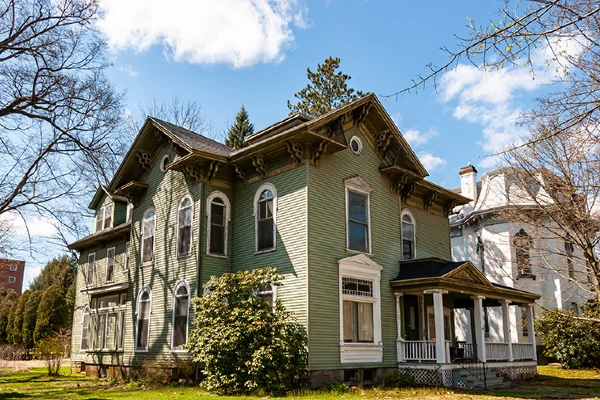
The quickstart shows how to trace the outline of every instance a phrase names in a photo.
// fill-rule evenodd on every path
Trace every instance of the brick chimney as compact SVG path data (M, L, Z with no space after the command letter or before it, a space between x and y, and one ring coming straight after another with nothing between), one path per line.
M467 166L460 169L459 174L461 178L461 195L473 199L473 203L476 203L477 199L477 170L470 162Z

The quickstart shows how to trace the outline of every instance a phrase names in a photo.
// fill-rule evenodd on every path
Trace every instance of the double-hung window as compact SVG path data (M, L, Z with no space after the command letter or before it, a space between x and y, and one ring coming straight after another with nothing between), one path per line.
M186 195L180 202L178 212L178 240L177 253L179 257L186 256L191 254L192 238L193 203L190 195Z
M370 207L370 197L371 187L358 177L345 180L346 192L346 208L347 224L346 228L347 238L347 249L358 252L371 253Z
M215 191L210 194L207 203L207 209L209 210L208 219L208 233L209 239L207 242L207 253L212 255L223 256L227 256L227 244L228 226L230 211L230 204L226 195L219 191Z
M8 280L10 284L11 283L16 283L16 277L10 276Z
M373 282L368 280L342 277L342 293L345 297L343 301L343 318L344 324L343 328L344 336L344 342L354 342L373 343L374 339L373 302ZM352 299L349 299L351 295Z
M144 351L148 350L149 342L150 325L151 305L151 289L147 287L142 290L138 296L137 305L136 342L136 351Z
M190 291L187 283L183 281L176 286L173 296L173 319L172 342L172 350L182 350L184 345L187 343L188 333L189 303L190 303L189 296Z
M102 230L107 229L112 227L113 208L113 204L107 204L97 210L95 227L95 231L98 232Z
M416 250L415 225L415 221L412 215L409 210L404 210L401 215L401 223L402 245L402 253L403 251L402 260L408 260L416 258Z
M151 264L154 260L154 242L156 222L156 215L154 209L150 208L145 212L142 223L142 264Z
M531 262L530 257L530 252L532 244L532 241L529 235L524 229L520 229L520 231L516 233L514 238L513 243L515 247L517 270L519 277L527 277L532 276Z
M130 259L130 242L126 242L125 247L124 260L123 267L123 271L127 271L129 269Z
M256 232L256 251L263 251L275 249L276 215L276 206L277 196L274 186L270 184L265 184L259 188L255 197Z
M114 275L115 253L115 247L114 247L107 249L106 264L106 282L110 282L114 281Z
M88 260L85 269L85 275L86 285L93 285L95 280L95 253L90 253L92 254L88 254Z

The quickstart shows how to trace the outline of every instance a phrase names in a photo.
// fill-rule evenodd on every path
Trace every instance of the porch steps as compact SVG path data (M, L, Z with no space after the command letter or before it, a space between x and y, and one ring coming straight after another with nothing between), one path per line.
M459 370L458 372L459 374L458 379L469 388L484 388L484 381L483 372L470 373L464 370ZM507 387L509 383L504 381L504 377L486 370L486 379L485 379L488 389L498 389Z

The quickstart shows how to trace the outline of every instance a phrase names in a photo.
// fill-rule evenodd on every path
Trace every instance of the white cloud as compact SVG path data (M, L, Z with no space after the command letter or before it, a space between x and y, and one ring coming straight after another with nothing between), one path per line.
M306 9L302 0L173 0L167 3L159 0L101 0L100 4L103 12L103 17L97 25L106 36L110 48L115 51L133 50L137 52L143 52L156 45L164 45L166 57L195 64L210 64L223 63L238 67L245 67L261 62L278 62L283 58L285 50L291 46L294 40L291 28L295 26L301 28L306 27L305 17Z
M403 132L402 134L412 147L418 147L423 145L427 143L431 139L439 135L439 133L434 129L430 128L427 132L422 132L418 130L414 129L409 129Z
M129 75L134 78L138 76L139 74L139 72L133 69L134 68L130 65L125 65L127 66L116 66L117 70L128 74Z
M439 157L435 156L430 153L425 152L418 153L418 157L425 168L430 172L438 169L438 168L446 166L447 162L443 159Z
M25 222L23 219L18 213L9 212L0 216L0 219L7 222L10 230L16 236L46 237L53 237L58 232L56 227L49 218L40 216L27 217Z

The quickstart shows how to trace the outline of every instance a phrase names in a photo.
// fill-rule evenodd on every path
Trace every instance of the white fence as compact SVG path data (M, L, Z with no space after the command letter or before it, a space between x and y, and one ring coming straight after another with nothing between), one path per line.
M486 343L486 358L488 361L503 360L509 360L509 343Z

